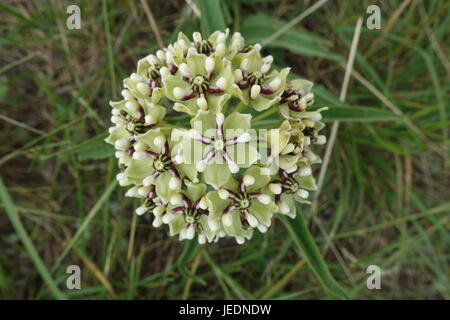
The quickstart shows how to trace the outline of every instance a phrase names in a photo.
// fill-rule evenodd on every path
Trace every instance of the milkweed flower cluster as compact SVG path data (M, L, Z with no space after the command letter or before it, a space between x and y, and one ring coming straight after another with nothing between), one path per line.
M311 81L299 79L287 81L290 68L274 71L272 55L262 57L260 44L247 45L239 32L230 37L227 29L225 32L216 31L206 40L196 31L191 40L181 32L176 42L138 61L136 72L123 81L122 100L111 103L113 124L105 141L115 146L120 172L117 176L120 185L128 187L125 196L140 198L142 203L136 210L137 215L152 214L154 227L168 225L171 235L178 235L180 240L197 238L200 243L217 241L221 238L233 236L240 245L251 238L255 230L266 233L276 212L294 218L296 214L296 202L308 204L309 191L317 189L311 166L322 162L310 147L315 144L325 144L326 138L318 133L324 126L320 112L327 108L310 111L306 109L314 103Z

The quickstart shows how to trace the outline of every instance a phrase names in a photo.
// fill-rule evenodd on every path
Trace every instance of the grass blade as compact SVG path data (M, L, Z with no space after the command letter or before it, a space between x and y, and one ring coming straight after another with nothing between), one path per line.
M187 240L183 251L178 259L176 263L178 269L181 274L188 279L203 285L206 285L206 282L201 278L191 273L188 268L188 262L193 259L193 258L197 252L199 245L198 241L196 239L192 240Z
M44 281L55 298L62 300L67 299L63 292L61 292L54 280L51 276L47 268L43 262L27 233L18 215L9 193L4 184L1 175L0 177L0 198L4 205L7 214L18 236L21 240L31 259L37 270L40 274Z
M368 122L375 121L401 121L402 119L397 115L389 111L368 107L333 107L328 110L323 112L324 121L332 121L336 120L343 121Z
M344 299L348 299L349 297L345 290L339 285L330 272L326 263L322 257L309 231L305 220L302 214L300 212L295 219L290 219L284 216L279 216L286 227L295 244L298 246L303 256L307 261L309 266L315 275L317 279L322 285L324 288L337 297Z
M62 261L69 252L84 231L101 208L103 204L109 197L114 190L117 185L117 180L113 180L108 186L104 192L95 204L86 217L73 237L68 241L66 246L61 254L56 261L55 265L53 266L52 271L54 271L58 268Z
M221 5L219 0L199 0L198 3L201 13L201 26L203 35L206 36L218 30L221 31L225 31L226 25L222 10Z

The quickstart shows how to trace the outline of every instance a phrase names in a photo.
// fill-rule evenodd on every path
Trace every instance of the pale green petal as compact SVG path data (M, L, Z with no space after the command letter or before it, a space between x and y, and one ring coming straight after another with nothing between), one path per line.
M208 136L215 136L216 132L216 113L211 110L206 111L202 110L199 110L196 116L190 121L191 125L191 127L199 132Z
M249 89L240 89L235 83L229 90L229 91L233 96L237 98L243 103L246 105L250 104L249 103L249 92L248 94Z
M170 231L170 235L173 236L179 234L181 230L185 228L187 224L185 222L183 214L177 214L175 218L169 223Z
M295 180L298 182L300 187L304 189L313 190L317 190L317 186L315 180L315 179L312 175L306 176L297 176L299 175L295 176Z
M259 159L259 153L255 142L251 142L249 143L241 143L231 146L227 147L227 152L236 164L240 167L246 168L257 162Z
M237 135L233 134L233 130L237 130L241 131L240 135L241 134L248 131L248 130L251 126L251 122L252 116L249 114L243 114L238 112L234 112L225 118L224 124L225 134L227 139L232 138L236 136ZM229 130L228 132L226 131Z
M175 103L173 107L174 110L178 112L183 112L188 114L191 116L195 116L197 112L198 108L197 106L193 106L192 104L182 103Z
M144 134L138 137L138 141L141 141L147 144L153 152L160 153L162 148L154 143L155 138L163 135L163 134L160 130L160 128L156 128L148 131Z
M249 63L248 69L248 73L251 73L255 71L260 71L262 64L262 60L261 55L259 51L255 49L253 49L249 51L250 52L239 54L237 55L233 58L232 63L239 67L241 63L244 59L248 59Z
M296 165L299 158L299 155L283 155L279 157L279 167L284 170L287 171L288 171Z
M193 202L197 201L199 199L206 194L206 192L207 186L203 183L194 183L188 180L184 180L184 181L186 185L187 191L186 193Z
M224 200L219 197L217 191L211 191L207 193L205 197L208 204L208 207L211 218L220 219L222 215L224 210L226 207L230 202L229 200Z
M295 218L296 216L296 205L294 200L294 196L291 194L282 194L281 197L281 201L283 201L289 208L289 212L283 214L288 216L291 218ZM284 213L279 212L282 214Z
M224 93L222 94L208 94L207 98L208 104L208 109L216 113L221 112L222 112L224 106L228 101L231 97L231 94L228 94Z
M192 53L188 53L186 60L192 75L192 76L199 75L207 75L206 69L205 67L205 63L207 56L203 54Z
M261 170L262 168L256 165L253 165L245 171L244 176L249 175L256 179L255 180L254 184L251 185L247 187L247 191L250 192L254 192L265 186L270 182L271 178L269 175L263 175Z
M206 183L211 185L214 189L218 189L224 185L231 177L231 173L226 164L209 164L205 170L203 176Z
M272 201L268 204L263 204L259 201L257 199L253 199L251 205L249 208L249 212L254 215L255 215L259 222L267 226L270 226L271 222L272 215L276 212L277 208L277 207Z
M175 166L180 174L184 175L192 181L197 181L198 179L197 177L198 173L195 164L177 164L179 165L175 165Z
M163 79L163 82L165 91L164 91L167 98L173 101L182 101L174 97L173 92L174 88L178 87L183 89L186 93L189 91L190 87L189 83L177 77L172 75L168 75L167 77Z
M252 100L249 101L249 105L258 111L263 111L271 107L280 101L281 97L267 98L265 94L260 94L256 99Z
M147 158L140 160L132 159L130 163L125 172L128 176L141 179L142 180L153 173L154 171L153 165L152 167L153 162L151 158Z
M231 215L232 219L232 225L228 227L223 225L223 227L226 233L227 234L231 236L244 236L244 230L240 219L240 215L238 211L234 210L232 212L228 213L227 214Z
M155 181L156 191L157 194L165 203L170 201L170 198L175 194L179 192L181 190L178 188L174 190L173 190L169 188L169 182L171 178L171 174L167 172L164 172L159 175Z
M292 88L297 91L301 91L299 92L303 95L311 91L312 87L313 87L313 83L310 81L302 79L296 79L287 82L287 86L288 86Z
M267 142L271 149L271 155L277 155L285 148L289 141L290 137L289 131L291 130L291 126L289 122L290 121L285 120L281 125L280 128L276 129L269 130L267 134Z
M206 216L202 215L199 220L200 223L202 227L203 232L208 240L208 242L211 242L214 238L216 236L216 232L212 231L209 226L208 223L208 216Z
M123 109L127 101L128 100L122 100L118 101L110 101L109 104L111 107L121 110Z
M105 142L106 142L113 145L115 144L115 142L121 139L127 139L131 138L131 136L124 126L118 126L113 130L105 140Z

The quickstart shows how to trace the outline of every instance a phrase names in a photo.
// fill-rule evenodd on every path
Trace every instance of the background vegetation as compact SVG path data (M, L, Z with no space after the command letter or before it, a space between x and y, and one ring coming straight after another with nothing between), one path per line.
M369 1L329 1L295 25L285 27L312 5L314 1L274 0L190 0L147 0L164 43L172 42L180 30L190 35L195 30L206 32L225 25L243 34L249 42L266 42L264 53L273 55L279 67L290 65L295 73L315 82L316 106L328 106L332 109L326 115L328 136L332 120L340 119L341 123L316 210L301 206L297 221L276 220L266 235L257 234L252 241L240 247L232 240L210 245L206 249L168 237L165 230L151 228L151 221L133 213L138 203L123 196L125 189L115 185L117 166L111 148L104 143L110 116L109 100L118 98L122 79L133 71L138 59L156 50L159 46L140 1L30 1L8 0L0 2L0 173L0 299L51 299L55 298L100 299L231 299L250 298L305 299L353 298L360 299L450 299L449 168L449 48L450 2L437 0ZM345 66L357 18L367 18L366 8L372 4L380 5L382 15L382 30L368 30L364 22L346 102L339 101ZM382 290L366 289L366 269L371 263L382 267ZM82 30L67 30L66 25L66 7L76 3L81 7ZM82 271L82 290L66 290L67 265L78 264ZM284 26L286 32L276 39L270 37Z

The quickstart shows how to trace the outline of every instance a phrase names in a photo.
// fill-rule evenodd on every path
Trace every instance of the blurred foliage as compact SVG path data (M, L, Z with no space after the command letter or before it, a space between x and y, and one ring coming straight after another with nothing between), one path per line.
M300 217L295 221L277 221L266 235L257 234L252 241L240 247L232 241L201 247L169 238L164 231L152 228L149 218L134 215L135 202L123 196L124 189L115 187L116 162L110 147L102 142L109 126L110 108L107 101L118 98L122 79L133 71L139 58L156 50L158 44L139 1L75 1L81 8L82 30L67 30L66 25L68 1L7 1L0 2L0 122L1 126L0 171L3 181L0 185L0 299L76 298L81 299L240 299L244 298L315 299L346 297L361 299L450 299L449 191L450 185L449 95L450 2L435 0L377 1L382 13L382 30L363 28L346 102L338 101L345 67L357 17L367 18L366 8L373 3L369 1L330 1L263 47L264 53L273 55L279 67L291 66L293 74L315 82L316 107L329 106L324 121L342 120L315 216L307 206L299 207ZM242 33L248 42L264 42L312 5L315 1L273 0L194 0L148 1L163 39L167 43L175 39L179 30L189 34L196 30L206 33L225 26ZM65 290L66 266L80 264L82 271L82 290ZM373 291L366 289L367 267L373 263L382 267L382 290ZM275 124L279 119L271 117L263 120Z

